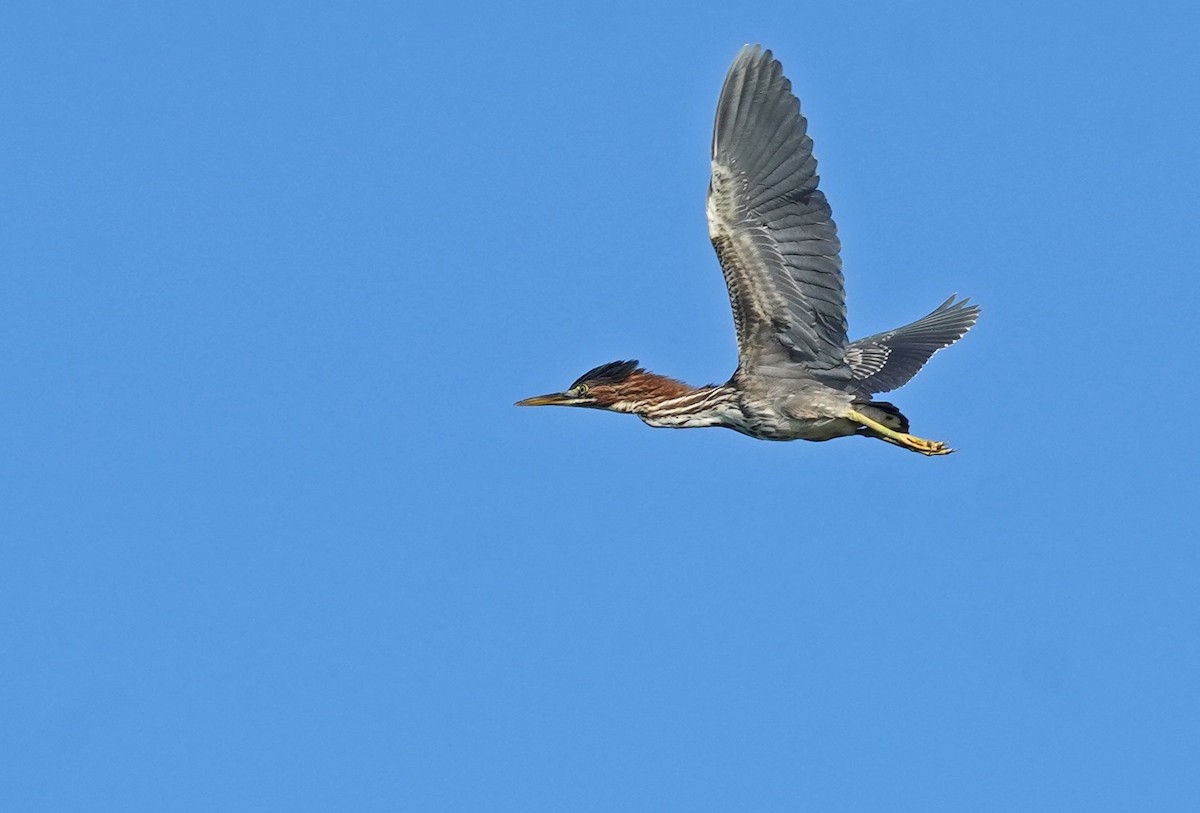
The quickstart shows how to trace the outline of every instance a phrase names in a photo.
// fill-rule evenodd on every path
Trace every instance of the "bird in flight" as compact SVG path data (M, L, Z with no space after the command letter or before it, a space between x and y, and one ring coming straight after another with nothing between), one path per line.
M708 230L727 284L737 336L738 366L728 383L697 387L640 368L637 361L616 361L596 367L578 378L566 391L519 400L518 406L575 406L635 414L652 427L727 427L758 439L822 441L854 434L874 438L929 456L953 452L946 444L909 435L909 421L895 405L872 397L904 385L939 350L959 340L976 322L980 309L952 296L929 314L900 328L848 342L840 246L829 204L818 186L817 165L798 100L773 53L756 45L743 47L727 74L717 105L707 203Z

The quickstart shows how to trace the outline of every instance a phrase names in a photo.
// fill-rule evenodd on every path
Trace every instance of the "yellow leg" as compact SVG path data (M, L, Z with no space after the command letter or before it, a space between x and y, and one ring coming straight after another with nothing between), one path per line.
M941 442L928 440L893 430L858 412L851 410L846 413L847 418L864 426L876 433L881 439L893 444L928 456L949 454L955 451Z

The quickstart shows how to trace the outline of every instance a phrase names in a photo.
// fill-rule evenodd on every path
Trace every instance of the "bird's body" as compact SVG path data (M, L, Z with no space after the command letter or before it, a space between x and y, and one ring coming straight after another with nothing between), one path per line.
M810 380L788 383L751 381L741 385L736 379L726 384L692 388L675 380L638 370L630 377L641 379L640 385L607 406L607 410L638 415L649 426L660 428L726 427L758 439L784 441L801 439L819 441L856 434L860 426L847 418L831 417L842 413L854 400L845 393ZM880 420L889 421L887 415L880 415Z
M518 404L580 406L636 414L650 426L677 428L724 426L758 439L820 441L857 434L867 435L928 455L949 453L946 445L908 435L908 421L892 404L873 400L872 395L898 388L916 374L933 353L959 339L977 320L978 308L952 298L930 314L910 325L850 343L847 338L840 246L828 203L820 190L806 122L781 67L768 51L747 45L730 68L718 105L712 151L712 171L707 208L709 231L729 289L739 350L739 366L728 383L696 388L644 370L633 361L605 364L583 375L566 392L526 399Z

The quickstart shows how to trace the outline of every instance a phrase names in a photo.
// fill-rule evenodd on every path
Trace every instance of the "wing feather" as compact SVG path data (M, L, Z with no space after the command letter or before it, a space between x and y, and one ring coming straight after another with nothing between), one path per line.
M905 384L919 371L935 352L956 342L977 322L980 310L978 306L952 296L931 313L905 326L858 340L850 344L846 350L846 360L853 373L856 388L865 393L878 393L891 391Z
M717 110L712 147L712 171L707 208L710 234L729 288L739 348L739 368L743 373L776 376L813 376L832 383L849 381L852 375L846 361L846 324L839 241L829 205L818 187L817 166L804 116L778 61L758 46L744 47L726 77Z

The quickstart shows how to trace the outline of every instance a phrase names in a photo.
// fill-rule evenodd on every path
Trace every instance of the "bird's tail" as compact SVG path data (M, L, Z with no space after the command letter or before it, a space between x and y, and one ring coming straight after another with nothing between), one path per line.
M853 404L855 410L890 429L907 434L910 427L908 419L896 406L889 402L877 401L857 402ZM859 428L858 433L872 435L876 433L864 426Z

